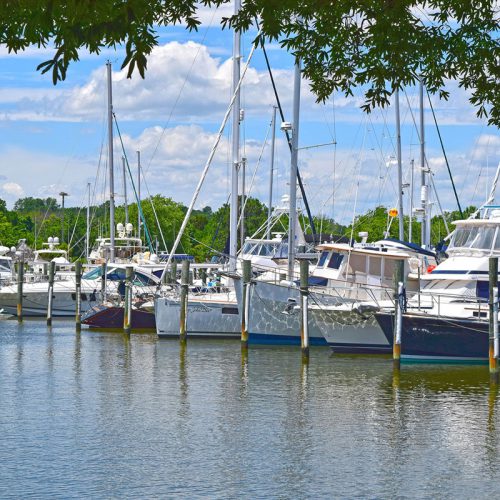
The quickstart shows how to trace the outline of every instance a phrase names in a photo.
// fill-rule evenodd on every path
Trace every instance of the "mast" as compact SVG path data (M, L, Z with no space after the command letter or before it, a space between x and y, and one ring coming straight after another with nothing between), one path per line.
M127 225L129 221L128 212L127 188L126 175L126 161L124 156L122 156L123 177L124 196L125 214L125 225Z
M292 282L294 275L295 247L295 234L297 219L296 205L297 183L298 161L299 114L300 110L300 92L301 76L300 61L298 58L295 63L294 82L293 109L292 138L291 165L290 172L289 211L288 251L288 280Z
M428 248L430 242L427 238L428 233L427 222L428 224L427 213L428 208L427 204L428 198L428 187L426 183L425 154L424 118L423 103L423 82L420 78L419 84L420 106L420 158L421 180L421 204L422 212L421 235L421 245L426 248Z
M86 217L86 259L88 263L89 257L89 250L90 228L90 215L91 193L91 184L87 182L88 194L88 199Z
M274 161L275 143L276 129L275 131L277 105L273 105L273 112L271 124L272 134L271 145L270 168L269 190L268 207L268 212L267 231L266 236L269 240L271 236L271 216L272 210L273 188L273 183Z
M411 162L411 169L410 190L410 200L409 221L409 242L412 243L412 236L413 238L412 231L413 214L414 186L414 159L412 159Z
M242 188L241 204L240 233L240 248L242 248L244 244L245 236L245 219L246 185L246 159L244 156L241 160L241 166Z
M142 237L141 236L141 212L140 208L141 200L141 170L140 155L140 151L137 151L137 155L138 177L138 198L137 202L138 208L138 238Z
M109 179L110 205L110 261L113 262L115 258L115 211L114 196L113 147L113 116L112 93L112 83L111 64L109 61L106 63L107 69L108 105L108 157Z
M232 111L232 159L231 182L230 221L230 226L229 230L230 234L229 257L230 258L229 267L230 271L236 271L236 260L238 240L237 239L238 215L238 178L239 156L239 142L240 100L240 93L238 88ZM237 88L240 77L240 55L241 37L239 32L235 30L233 36L233 64L232 87L233 94ZM241 0L235 0L235 15L239 12L241 5Z
M399 96L399 89L397 88L395 92L395 101L396 121L397 143L397 155L398 177L398 203L399 225L399 240L404 241L404 228L403 205L402 169L401 146L401 134L400 119Z

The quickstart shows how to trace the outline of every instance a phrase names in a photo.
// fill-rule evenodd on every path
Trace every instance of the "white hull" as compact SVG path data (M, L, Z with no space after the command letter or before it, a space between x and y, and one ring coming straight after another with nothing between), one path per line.
M239 338L241 334L241 325L237 301L211 299L207 300L202 300L190 297L188 302L187 319L187 336L222 338ZM179 336L180 324L180 303L178 299L161 297L155 300L155 310L157 333L159 337L174 337Z

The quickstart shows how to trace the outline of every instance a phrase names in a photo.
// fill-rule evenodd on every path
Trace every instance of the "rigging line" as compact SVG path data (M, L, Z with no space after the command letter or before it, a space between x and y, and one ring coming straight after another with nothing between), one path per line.
M244 68L234 92L218 132L214 145L213 145L192 199L184 218L183 222L177 236L162 273L160 283L164 282L167 269L171 262L172 255L176 250L188 222L191 214L212 161L221 138L226 124L241 86L243 79L245 76L256 47L256 43L253 45Z
M248 195L243 196L245 200L241 209L240 215L238 221L238 227L239 227L246 207L249 196L248 196L251 193L257 172L260 166L260 164L268 139L271 129L272 121L267 131L255 168L252 177L250 184L247 191Z
M285 120L283 110L281 104L270 65L266 50L264 45L264 41L260 34L255 38L260 42L261 48L262 48L271 82L275 96L278 106L282 122L286 121ZM315 241L316 231L314 222L307 199L304 186L302 180L299 169L297 167L297 178L304 203L314 239ZM288 130L285 130L285 132L290 151L292 151L292 144L290 135Z
M72 247L72 242L76 231L76 227L79 219L82 208L82 202L81 202L78 210L76 219L73 226L73 230L68 243L68 255ZM85 198L85 194L84 192L83 199L84 200Z
M453 190L459 210L461 218L463 218L463 213L458 196L455 185L446 153L443 142L439 126L438 125L435 113L428 90L426 88L426 91L431 110L438 135L441 147L444 157L449 175Z
M135 185L133 179L128 160L125 150L122 138L116 117L115 113L113 111L113 116L115 123L116 128L118 133L124 156L130 178L132 181L132 185L134 192L134 194L138 204L138 209L141 216L141 220L143 221L145 233L149 249L151 253L153 253L153 249L151 240L149 232L145 218L142 209L141 205L138 200L139 200Z
M168 246L166 245L166 241L160 224L156 209L153 202L153 197L151 194L146 178L142 175L142 180L143 184L146 189L148 196L149 201L154 215L155 221L156 223L166 252L168 252Z
M145 176L147 173L158 150L167 128L170 123L173 114L177 106L183 91L191 74L204 42L213 23L215 15L218 10L218 6L213 12L212 17L202 37L201 43L200 43L186 75L182 84L172 107L166 123L163 128L154 150L152 154L146 169L145 170L143 175Z

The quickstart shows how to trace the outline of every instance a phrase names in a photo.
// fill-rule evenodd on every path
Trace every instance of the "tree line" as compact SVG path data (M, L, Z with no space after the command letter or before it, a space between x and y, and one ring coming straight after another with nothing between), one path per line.
M71 257L76 259L85 257L87 221L86 208L65 207L63 211L55 198L38 198L26 197L16 201L12 210L8 210L5 201L0 199L0 244L8 247L16 246L22 238L31 248L39 248L51 237L59 237L61 248L68 249ZM209 206L193 211L177 252L193 255L199 263L226 252L229 233L229 204L224 204L215 211ZM159 194L141 202L144 220L141 226L141 236L145 244L151 243L152 251L164 251L171 248L188 208L181 203ZM391 217L386 207L379 206L356 217L353 224L345 226L329 218L314 217L315 226L321 229L322 235L336 235L359 241L359 232L368 232L370 242L387 237L398 238L398 217ZM245 207L245 236L252 236L260 227L264 227L268 214L267 206L255 198L248 197ZM109 201L102 204L90 207L90 247L98 237L109 237ZM448 233L442 216L434 216L431 222L432 244L438 244ZM132 234L137 235L138 219L138 207L135 202L128 206L128 217L134 228ZM420 224L414 217L411 221L413 243L420 243ZM125 205L115 207L115 222L125 224ZM451 222L460 218L459 211L445 214L448 227L452 231ZM285 217L273 231L286 233L289 224ZM410 217L404 216L405 239L409 240L410 226ZM464 218L473 213L476 207L468 207L464 212ZM303 224L306 234L311 232L304 217ZM263 230L257 237L264 237ZM146 235L145 227L148 231L149 239Z

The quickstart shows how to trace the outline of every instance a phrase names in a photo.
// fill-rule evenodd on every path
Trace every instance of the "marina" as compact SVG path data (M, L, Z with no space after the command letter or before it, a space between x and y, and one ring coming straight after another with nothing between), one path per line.
M320 499L325 498L496 498L500 496L500 135L497 2L463 5L459 2L358 4L331 2L274 2L223 0L161 2L101 0L97 2L9 2L2 11L0 94L0 458L0 498Z

